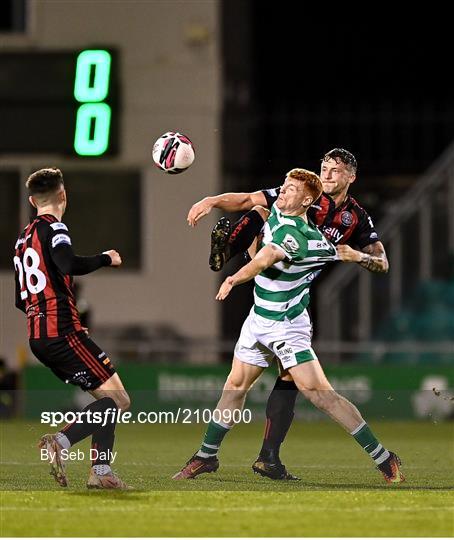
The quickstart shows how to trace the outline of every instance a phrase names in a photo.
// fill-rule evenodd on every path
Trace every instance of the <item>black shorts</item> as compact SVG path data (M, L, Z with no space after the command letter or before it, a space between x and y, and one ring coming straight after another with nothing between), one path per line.
M92 341L85 331L78 331L62 337L43 339L30 339L29 344L34 355L59 378L65 383L79 386L84 390L93 390L97 388L110 378L115 372L114 368L106 354Z

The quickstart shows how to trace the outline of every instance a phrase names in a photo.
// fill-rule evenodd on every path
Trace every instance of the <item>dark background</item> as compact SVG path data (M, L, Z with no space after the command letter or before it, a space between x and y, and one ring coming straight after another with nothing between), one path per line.
M282 175L284 168L302 161L317 164L317 158L330 148L341 145L348 148L357 156L362 175L417 174L434 160L452 139L454 123L454 103L448 77L451 63L446 56L452 46L449 23L440 12L406 12L400 15L393 11L346 8L328 11L303 2L290 2L279 7L265 8L262 2L230 0L223 2L224 120L226 150L224 160L226 171L259 175L266 173ZM233 144L244 147L239 159L228 149ZM245 128L243 138L238 136L238 124Z
M350 192L370 214L376 223L387 213L415 182L417 178L447 147L454 135L454 102L448 76L452 65L447 55L452 47L449 18L442 11L412 8L398 14L394 4L371 4L353 8L344 3L333 6L301 2L274 3L267 6L259 1L225 0L222 4L223 56L224 68L223 151L224 191L250 191L279 185L289 168L304 167L318 171L323 154L334 147L347 147L356 157L359 165L357 179ZM230 302L223 304L223 332L233 339L237 336L252 301L242 291L232 291ZM324 272L313 289L315 293L329 274L329 270Z

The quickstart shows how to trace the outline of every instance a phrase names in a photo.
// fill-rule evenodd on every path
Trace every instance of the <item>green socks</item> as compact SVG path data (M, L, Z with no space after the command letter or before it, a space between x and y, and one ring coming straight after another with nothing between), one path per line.
M384 462L390 456L389 451L382 446L370 429L366 422L362 422L351 434L355 439L378 465Z
M366 422L362 422L351 434L355 439L378 465L384 462L390 455L388 450L381 445L370 429ZM198 456L205 458L216 456L222 442L231 427L226 424L221 424L211 421L208 426L201 448L197 453Z
M227 434L231 427L226 424L219 424L211 421L208 426L202 445L200 449L197 453L198 456L205 458L211 457L216 455L221 444L226 434Z

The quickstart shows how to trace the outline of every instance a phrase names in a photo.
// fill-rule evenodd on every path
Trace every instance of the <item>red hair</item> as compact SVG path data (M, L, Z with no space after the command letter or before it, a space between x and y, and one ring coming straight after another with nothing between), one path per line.
M314 202L319 198L323 191L323 186L321 181L318 175L314 172L305 169L299 168L295 168L287 173L287 177L300 181L304 183L304 189L306 194L312 197Z

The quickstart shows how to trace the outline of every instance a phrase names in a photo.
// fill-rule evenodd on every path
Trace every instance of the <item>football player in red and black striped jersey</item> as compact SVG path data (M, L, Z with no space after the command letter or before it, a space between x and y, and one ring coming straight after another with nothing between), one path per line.
M350 254L353 262L357 262L362 266L373 272L388 272L388 263L385 251L369 215L348 192L350 185L356 180L357 163L355 157L345 149L335 148L324 155L322 159L320 177L325 191L318 200L307 212L308 217L334 245L348 245L340 248L341 252ZM227 261L236 255L247 250L260 232L268 215L268 210L279 197L280 187L248 193L226 193L210 197L206 197L192 206L188 214L187 221L193 227L215 207L228 212L247 211L232 228L226 218L221 218L213 230L210 266L214 271L219 271ZM348 246L353 246L357 249L355 254Z
M111 250L89 257L75 256L68 227L61 221L68 203L61 170L54 168L40 169L30 175L26 182L30 203L37 209L37 215L23 230L16 242L14 259L16 290L16 306L26 314L30 347L35 356L58 377L64 382L76 385L92 394L97 399L83 410L85 422L69 424L56 434L43 436L40 441L41 455L49 458L52 473L59 484L66 487L67 481L62 452L92 434L93 456L97 456L92 465L87 487L108 488L126 488L124 482L110 470L110 464L114 439L116 411L128 409L130 402L129 397L107 354L91 340L86 330L82 326L76 304L73 285L73 276L88 274L104 266L119 267L122 261L117 251ZM108 422L96 423L89 420L94 412L101 413Z
M336 247L345 262L355 262L372 272L387 272L389 267L384 247L380 240L369 215L348 192L350 185L356 180L357 163L353 154L343 148L334 148L322 157L320 176L324 191L321 196L306 213L308 217ZM230 212L247 211L231 229L229 219L223 217L216 223L211 235L211 250L209 263L212 270L219 271L229 259L247 250L253 245L269 215L269 210L279 196L280 187L248 193L226 193L211 197L206 197L192 206L187 217L188 224L193 227L214 208ZM280 461L279 450L294 417L294 407L298 390L290 375L285 375L278 378L267 403L265 436L259 457L253 465L253 470L261 475L276 479L295 479ZM391 476L394 463L383 462L379 467L385 477Z

